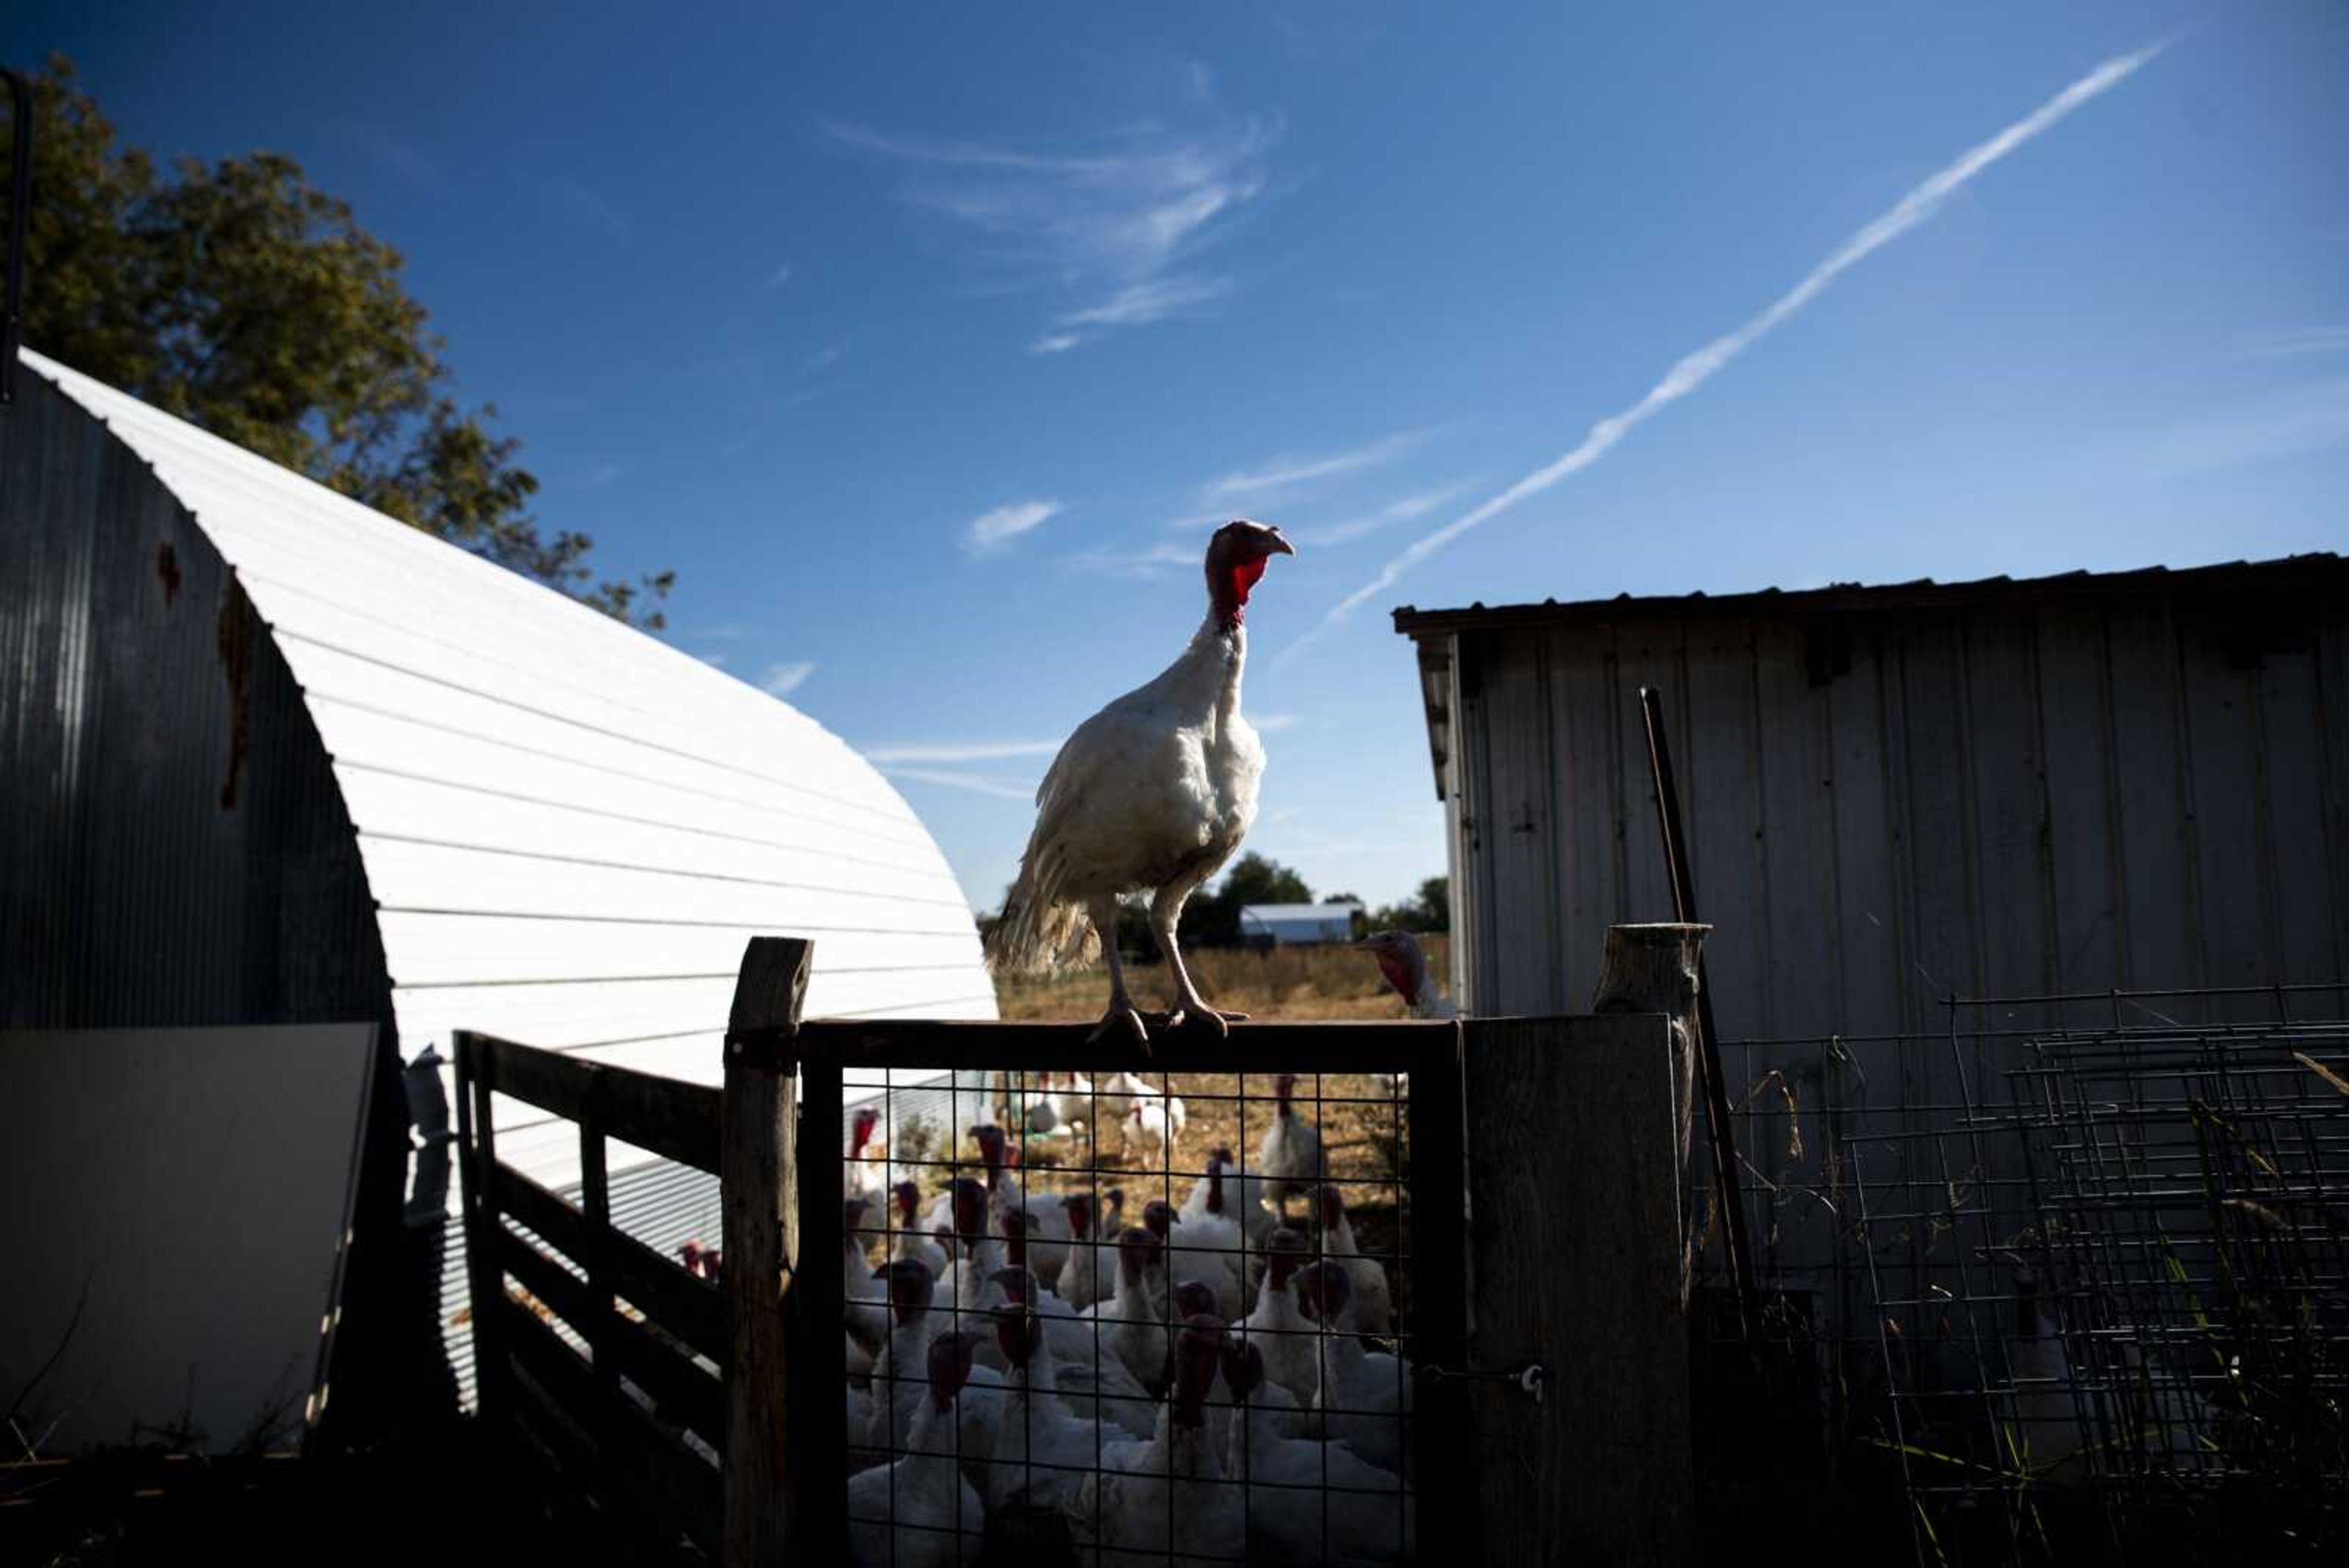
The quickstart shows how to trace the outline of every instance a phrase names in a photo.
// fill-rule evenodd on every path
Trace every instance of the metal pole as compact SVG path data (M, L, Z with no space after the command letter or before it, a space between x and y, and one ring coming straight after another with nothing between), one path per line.
M1741 1333L1750 1335L1759 1324L1758 1299L1752 1272L1733 1136L1718 1048L1709 986L1701 955L1698 961L1699 1066L1707 1103L1710 1140L1723 1223L1723 1235L1739 1314ZM1661 701L1655 689L1642 687L1640 693L1666 864L1671 881L1676 922L1694 923L1698 919Z
M34 97L32 81L17 71L0 69L11 94L13 108L8 248L5 280L5 315L0 315L0 405L14 403L16 361L22 340L22 303L31 197L31 162Z

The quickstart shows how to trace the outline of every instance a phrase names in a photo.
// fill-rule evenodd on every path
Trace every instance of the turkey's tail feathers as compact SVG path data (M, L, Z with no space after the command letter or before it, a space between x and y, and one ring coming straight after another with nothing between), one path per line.
M1100 955L1100 938L1084 909L1077 903L1052 899L1037 889L1025 864L1021 875L1010 890L999 918L988 934L986 948L989 971L996 973L1030 974L1049 973L1065 965L1089 963Z

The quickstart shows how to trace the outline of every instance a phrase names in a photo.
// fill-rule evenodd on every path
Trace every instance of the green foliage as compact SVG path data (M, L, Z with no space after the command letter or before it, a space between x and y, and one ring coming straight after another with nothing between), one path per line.
M1434 877L1423 881L1414 898L1379 909L1370 916L1367 924L1372 929L1400 929L1419 933L1444 933L1451 929L1450 900L1448 877Z
M588 535L565 530L544 537L529 508L539 481L517 462L518 439L492 432L494 407L460 408L426 310L404 291L399 253L359 226L348 204L311 186L296 161L266 151L212 163L183 158L166 175L142 150L118 146L116 130L58 55L34 81L36 121L25 306L26 342L73 367L440 538L558 589L627 623L658 629L673 572L625 582L594 580Z
M1243 944L1240 912L1245 906L1272 903L1306 903L1313 901L1313 894L1300 875L1259 854L1249 851L1231 866L1213 895L1195 895L1185 908L1178 934L1185 945L1234 947Z

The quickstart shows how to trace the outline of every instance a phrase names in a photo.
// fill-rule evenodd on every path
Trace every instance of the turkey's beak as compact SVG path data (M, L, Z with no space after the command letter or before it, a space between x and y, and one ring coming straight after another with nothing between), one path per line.
M1293 545L1278 533L1278 529L1274 529L1268 543L1268 554L1280 554L1295 556L1297 552Z

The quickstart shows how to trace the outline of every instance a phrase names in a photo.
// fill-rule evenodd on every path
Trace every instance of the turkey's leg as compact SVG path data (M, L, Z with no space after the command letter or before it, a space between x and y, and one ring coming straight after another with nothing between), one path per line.
M1191 889L1187 887L1163 888L1153 902L1152 921L1153 935L1165 958L1177 991L1170 1024L1179 1024L1188 1016L1198 1018L1219 1033L1226 1033L1226 1022L1247 1021L1247 1013L1215 1009L1200 994L1182 959L1175 938L1181 909Z
M1108 1009L1086 1043L1092 1045L1120 1028L1129 1030L1146 1053L1149 1040L1144 1022L1133 1006L1126 987L1117 941L1117 906L1114 897L1107 896L1092 898L1088 909L1100 940L1111 978L1112 989Z

